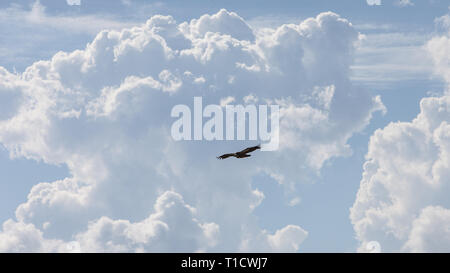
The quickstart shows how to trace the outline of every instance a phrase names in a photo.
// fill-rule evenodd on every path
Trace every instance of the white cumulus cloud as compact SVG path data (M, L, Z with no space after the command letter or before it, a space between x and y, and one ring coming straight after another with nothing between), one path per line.
M129 28L101 31L85 48L71 52L59 52L50 59L36 62L18 75L0 67L0 104L7 107L0 107L0 142L13 156L43 161L48 164L65 164L71 175L61 180L37 183L31 190L26 201L17 208L15 218L7 221L0 236L10 236L23 243L20 249L11 248L12 242L2 246L2 251L66 251L75 238L83 251L235 251L241 249L252 251L298 251L307 234L300 226L289 225L272 234L257 226L252 212L268 194L252 188L252 179L258 174L268 174L295 193L295 185L316 175L330 158L352 154L348 139L367 125L375 111L385 110L380 99L353 85L349 79L355 44L360 36L347 20L334 13L326 12L298 23L285 25L256 34L243 18L232 12L221 10L215 14L202 16L189 22L178 23L170 16L153 15L146 23ZM174 120L170 115L171 108L178 103L193 106L193 96L203 96L203 104L220 104L222 98L234 98L234 102L253 102L276 103L280 105L280 151L259 153L246 161L216 161L216 155L245 147L249 142L175 142L170 135L170 128Z
M450 33L432 39L425 45L434 61L436 73L442 77L447 83L447 89L442 96L423 98L420 103L420 112L415 119L410 122L396 122L376 131L370 140L369 149L359 190L351 212L351 219L358 238L362 246L373 240L379 241L384 251L443 252L450 251L449 207L450 179L450 92L449 40Z
M428 206L422 210L421 214L414 220L411 231L409 235L408 240L405 245L405 249L414 252L430 253L431 252L449 252L450 238L450 234L449 230L450 224L450 209L446 209L438 206Z
M125 252L130 250L144 252L171 252L175 251L188 252L214 246L218 242L219 228L215 223L201 223L195 218L196 210L185 203L181 196L174 192L168 191L159 196L154 207L154 212L149 216L139 222L132 223L127 220L113 220L105 216L89 223L87 230L76 235L76 239L80 244L82 252Z

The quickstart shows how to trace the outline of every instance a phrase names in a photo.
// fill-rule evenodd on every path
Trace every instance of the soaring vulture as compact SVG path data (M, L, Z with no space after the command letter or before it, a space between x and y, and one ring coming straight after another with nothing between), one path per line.
M233 157L240 158L250 157L252 155L248 154L248 153L252 152L258 149L260 149L260 145L255 146L251 147L250 147L238 152L234 153L223 154L223 155L217 157L217 159L223 160L229 157Z

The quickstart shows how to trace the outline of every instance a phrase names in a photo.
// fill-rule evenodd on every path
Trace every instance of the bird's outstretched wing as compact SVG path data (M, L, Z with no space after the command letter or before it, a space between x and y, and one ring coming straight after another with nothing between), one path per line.
M235 155L234 153L227 153L229 154L224 154L220 156L217 157L217 159L221 159L219 160L225 159L232 156L236 156Z
M240 153L244 154L252 152L258 149L260 149L260 145L256 145L258 146L249 147L239 152Z

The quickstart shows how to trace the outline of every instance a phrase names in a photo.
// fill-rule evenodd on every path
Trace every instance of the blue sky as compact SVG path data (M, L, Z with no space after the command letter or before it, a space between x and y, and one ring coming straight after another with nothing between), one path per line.
M418 225L433 216L448 227L448 205L435 193L412 205L399 204L410 214L395 216L397 200L407 200L388 180L400 174L410 156L405 150L391 157L404 156L405 160L385 162L377 146L393 136L390 130L416 126L413 120L421 113L426 117L427 110L418 106L425 97L447 98L448 65L437 62L447 47L430 44L437 37L448 37L448 29L437 18L448 18L449 2L443 0L411 1L403 6L397 1L382 0L380 5L369 5L365 0L319 1L168 1L163 2L130 0L115 1L81 0L80 4L69 5L66 1L23 0L0 2L0 66L19 78L11 80L13 87L40 101L55 100L56 110L42 110L43 120L48 121L50 126L36 127L40 122L26 123L31 117L9 120L0 137L0 222L5 222L0 238L17 238L0 245L0 251L65 251L64 244L76 240L84 251L250 251L362 252L368 241L379 241L385 251L449 251L438 244ZM141 95L139 87L130 91L146 107L130 106L143 114L129 119L119 115L110 121L91 126L90 120L84 121L84 112L76 120L46 116L53 112L76 111L91 98L124 85L127 76L146 77L163 80L160 72L166 68L173 77L181 77L182 69L197 71L197 64L153 64L153 51L140 50L141 58L150 60L147 65L133 67L139 58L124 62L116 71L133 71L116 77L104 72L90 72L96 80L76 78L81 68L64 68L65 60L58 64L59 52L87 51L86 44L92 44L101 30L116 31L141 25L157 14L172 16L176 23L190 22L192 41L206 37L195 37L193 20L207 14L216 14L222 9L236 13L253 31L268 40L275 36L263 36L285 24L299 24L322 13L330 11L349 21L344 33L323 30L324 42L331 41L331 49L305 46L313 55L330 54L330 67L324 62L300 68L310 77L305 84L283 85L275 74L267 89L251 82L253 78L244 73L237 87L222 87L237 100L250 92L262 98L293 98L298 111L285 116L308 124L309 119L295 116L303 107L301 101L295 102L296 91L310 95L313 88L336 84L335 94L340 94L350 103L336 104L336 110L320 109L343 130L296 131L297 140L310 147L287 146L287 154L271 161L265 157L250 167L228 163L219 172L216 182L209 170L202 173L200 165L204 163L211 170L223 167L201 161L200 157L240 147L247 143L222 143L216 147L211 144L171 144L160 137L166 126L146 125L159 120L167 121L164 110L175 101L189 103L195 90L209 95L206 88L183 84L181 90L187 94L168 101L161 94L151 98ZM100 230L111 227L127 240L136 241L134 237L120 233L120 224L140 235L139 227L150 222L152 232L159 235L155 218L184 234L194 234L196 239L174 236L174 242L166 242L157 235L128 249L113 239L109 241ZM206 61L203 75L208 82L234 71ZM41 72L20 77L35 62L53 59L54 63ZM225 17L216 23L232 37L239 34L233 25L235 17ZM368 162L377 162L380 173L386 174L387 180L379 179L365 168ZM347 52L333 46L341 40L353 47L351 57L342 61ZM318 165L309 162L316 152L320 154L324 146L330 151ZM430 149L442 147L429 158L445 154L445 145L435 139ZM180 208L173 212L157 206L173 199ZM39 243L26 245L20 237L30 231ZM337 118L346 108L353 108L358 117ZM350 69L344 76L335 76L335 63ZM404 192L419 190L411 180L405 179ZM381 192L364 189L364 182L386 188ZM286 90L285 97L273 96L272 86ZM103 57L95 57L95 71L102 71ZM149 163L142 163L140 151L151 152ZM40 73L48 73L43 82L28 80ZM147 140L138 138L145 131L155 145L148 148ZM288 40L285 56L293 56L295 50ZM255 199L256 208L230 216L247 205L254 206ZM63 223L66 219L64 215L74 221L73 228L66 228ZM183 220L189 207L195 208L191 219ZM289 74L275 59L267 62ZM392 206L386 211L384 198L391 198ZM419 166L434 166L438 159L431 164L425 158ZM378 96L383 106L367 102ZM54 87L49 79L59 81L62 87ZM161 34L172 48L170 31L167 37ZM372 211L382 211L383 215L373 218ZM297 66L288 62L289 70L295 72ZM164 158L180 154L179 161ZM48 181L45 186L38 186L30 193L32 186ZM397 137L399 142L409 143L406 137ZM147 200L138 193L151 193ZM231 208L223 204L228 201L235 202ZM234 181L229 187L221 179ZM47 94L53 88L65 90ZM215 196L215 202L201 194ZM212 84L221 89L221 80ZM353 37L351 33L360 33L355 42ZM214 93L211 102L221 98ZM222 218L215 215L222 212L228 216ZM294 247L285 241L299 242ZM400 225L411 226L405 232ZM80 60L74 55L71 64ZM242 234L231 238L239 229ZM442 125L449 119L443 115ZM128 215L127 208L136 211ZM132 102L125 97L123 104ZM7 96L3 106L10 103ZM178 226L189 226L185 231ZM139 196L132 202L130 196Z

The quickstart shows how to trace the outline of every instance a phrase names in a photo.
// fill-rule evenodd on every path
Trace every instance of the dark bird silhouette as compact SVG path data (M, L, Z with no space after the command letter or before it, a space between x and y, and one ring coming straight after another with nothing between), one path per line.
M238 152L234 153L223 154L223 155L217 157L217 159L221 159L221 160L225 159L229 157L233 157L240 158L250 157L252 155L248 154L248 153L252 152L258 149L260 149L260 145L255 146L251 147L250 147Z

